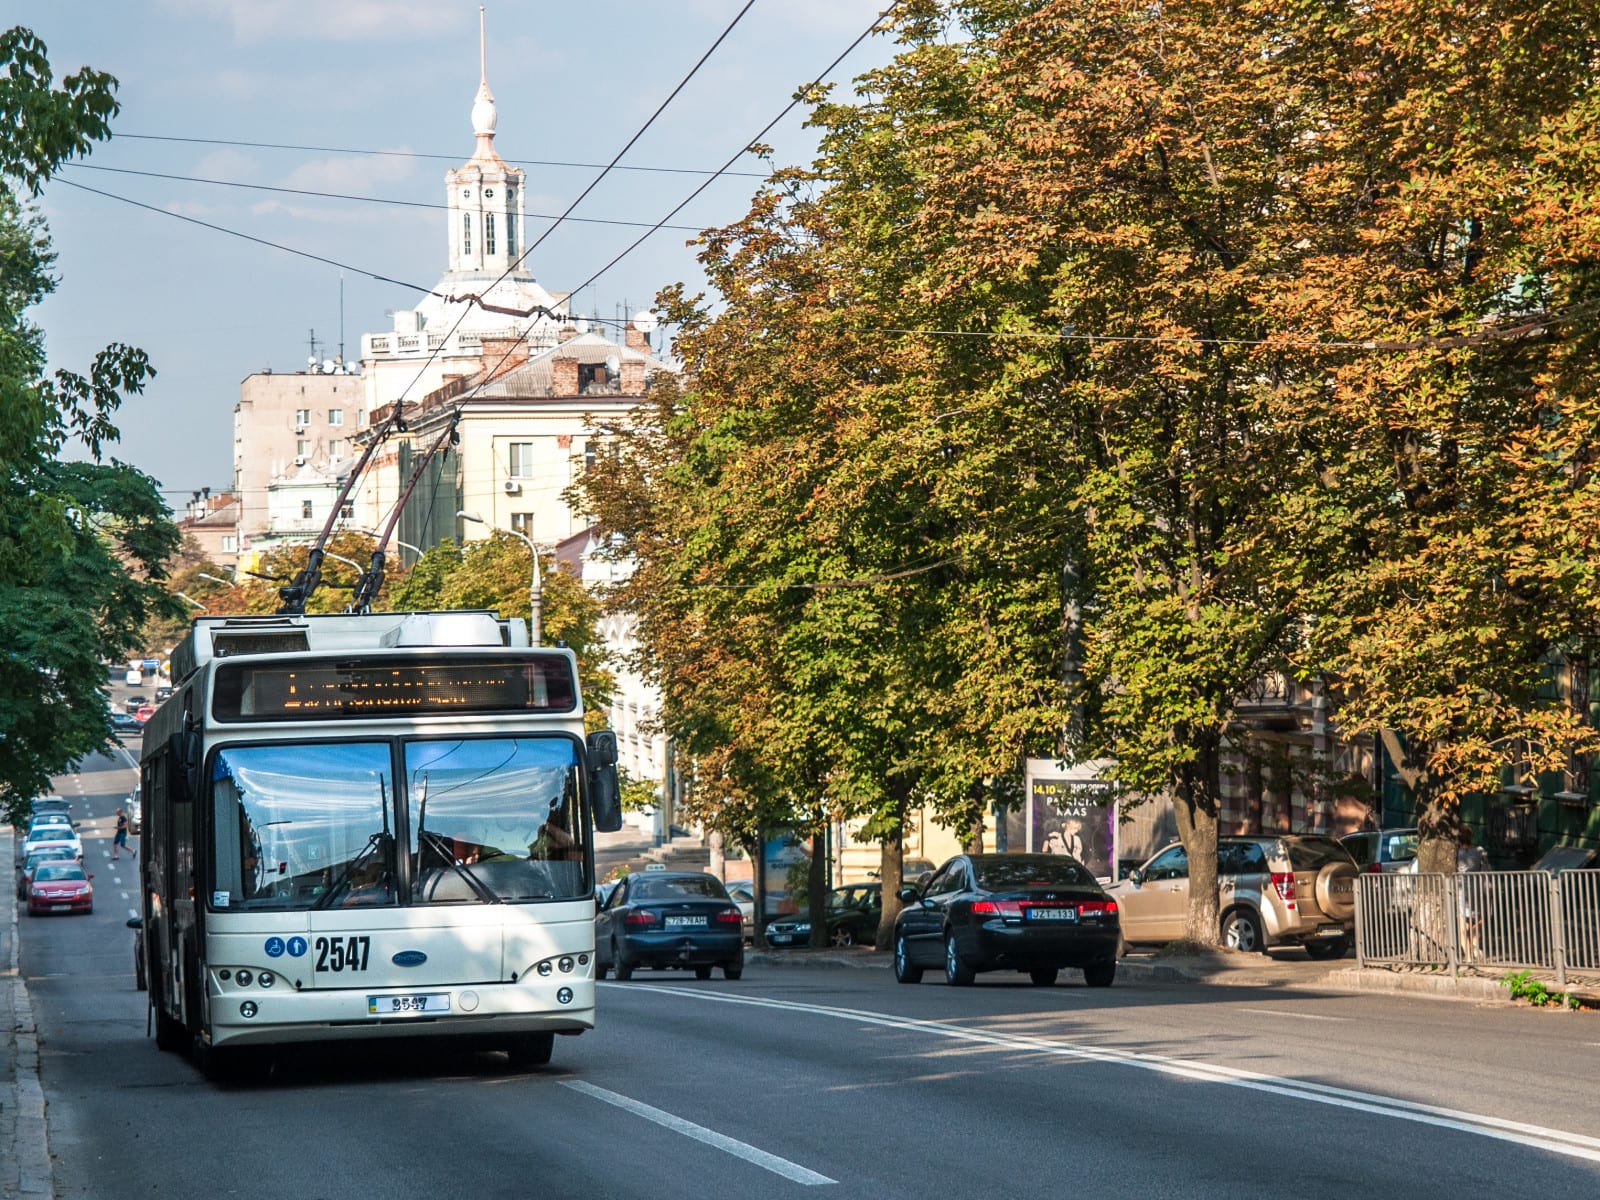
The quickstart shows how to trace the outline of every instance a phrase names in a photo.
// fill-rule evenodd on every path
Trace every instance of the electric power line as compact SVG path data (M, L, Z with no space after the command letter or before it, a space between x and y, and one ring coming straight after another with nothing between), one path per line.
M455 162L459 160L459 155L429 153L401 150L379 150L364 148L340 147L250 141L246 140L138 134L118 131L114 137L122 139L246 148L289 150L305 152L346 154L358 156L414 158ZM545 160L511 159L509 165L584 169L599 169L602 164ZM701 169L681 167L621 166L614 169L643 173L702 175L713 173ZM757 178L763 178L765 173L724 171L716 173Z
M67 170L83 170L194 183L316 198L346 200L388 206L450 211L448 204L259 184L236 180L219 179L123 168L108 167L82 163L69 163L61 165ZM580 223L636 227L650 227L650 222L568 216L567 220ZM530 213L523 216L535 220L556 220L552 214ZM684 225L666 227L693 233L701 232L699 227Z

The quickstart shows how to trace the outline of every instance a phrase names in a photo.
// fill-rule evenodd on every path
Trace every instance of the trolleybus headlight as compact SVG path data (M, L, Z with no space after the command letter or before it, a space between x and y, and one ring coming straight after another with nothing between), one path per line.
M552 975L552 965L548 961L537 964L537 970L538 974L545 977Z
M226 981L231 978L231 971L225 967L218 971L219 980Z
M248 986L252 981L253 977L251 972L246 969L241 969L236 972L235 978L238 984L242 986Z
M574 959L570 956L563 956L558 962L559 969L564 973L569 973L573 970L574 964Z
M562 1004L567 1004L571 1002L573 998L573 992L571 988L563 987L557 991L557 1001Z
M256 1003L252 1001L246 1001L241 1003L239 1009L241 1016L247 1019L253 1018L258 1013L258 1007Z
M259 974L257 982L262 988L269 988L273 986L275 982L275 976L270 972L264 971Z
M581 965L588 965L590 958L589 954L580 954L578 957L578 963Z

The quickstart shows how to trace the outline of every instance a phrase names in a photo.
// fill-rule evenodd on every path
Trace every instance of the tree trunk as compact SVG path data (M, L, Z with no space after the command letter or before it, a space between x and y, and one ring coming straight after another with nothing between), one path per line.
M882 892L882 913L874 944L876 949L885 950L891 946L895 921L902 906L897 894L902 884L903 846L903 814L897 818L891 831L885 834L881 841L880 879Z
M810 923L810 945L816 949L829 945L826 918L828 892L828 878L824 831L818 830L812 836L812 850L808 871L808 912Z
M714 830L709 833L707 840L709 854L708 871L719 879L726 879L726 867L723 836L721 832Z
M1214 735L1204 737L1195 761L1185 769L1175 788L1174 809L1180 838L1187 853L1189 868L1189 905L1186 933L1190 939L1208 946L1219 943L1219 899L1217 875L1217 849L1221 759L1219 739Z

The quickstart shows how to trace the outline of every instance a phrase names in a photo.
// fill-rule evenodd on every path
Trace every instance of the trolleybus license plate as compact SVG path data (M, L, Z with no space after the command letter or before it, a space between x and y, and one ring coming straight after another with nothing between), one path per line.
M367 996L368 1015L383 1017L406 1017L444 1012L450 1010L450 995L446 993L383 996Z

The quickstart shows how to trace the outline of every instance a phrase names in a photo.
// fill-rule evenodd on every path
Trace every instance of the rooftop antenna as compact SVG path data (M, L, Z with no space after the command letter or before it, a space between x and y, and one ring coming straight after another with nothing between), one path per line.
M344 354L345 348L344 295L344 278L342 268L339 273L339 349L338 360L342 365L345 360Z
M309 331L308 341L310 353L308 361L313 364L317 363L321 357L318 352L318 347L322 344L316 336L314 328Z

